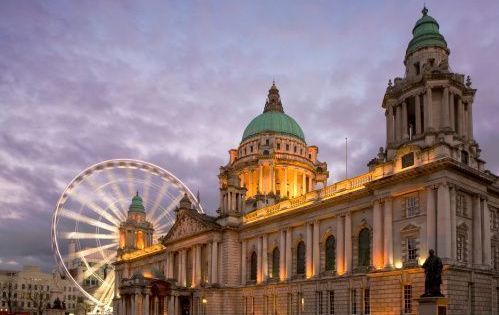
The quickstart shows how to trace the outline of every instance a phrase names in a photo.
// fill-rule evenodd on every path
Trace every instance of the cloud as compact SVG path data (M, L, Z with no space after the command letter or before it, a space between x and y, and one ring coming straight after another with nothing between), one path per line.
M228 149L237 147L244 129L251 119L262 111L267 92L273 77L277 81L286 112L295 118L303 128L308 143L320 146L319 158L328 162L333 182L344 177L344 137L349 139L349 175L366 172L366 164L384 144L385 126L381 103L388 79L403 75L403 57L414 23L420 17L421 3L404 4L394 1L356 3L265 1L243 3L225 2L174 3L156 2L145 5L136 1L112 2L0 2L0 9L0 177L0 196L3 202L0 211L0 267L12 260L21 264L40 264L48 271L53 264L50 243L50 215L59 195L73 176L90 165L111 158L135 158L153 162L173 172L194 191L200 190L205 209L212 214L218 205L218 167L228 162ZM499 138L496 82L498 46L499 3L492 1L458 3L448 0L430 4L430 12L438 21L452 51L450 63L453 70L471 75L478 92L474 106L475 132L489 169L499 174L499 149L494 141Z

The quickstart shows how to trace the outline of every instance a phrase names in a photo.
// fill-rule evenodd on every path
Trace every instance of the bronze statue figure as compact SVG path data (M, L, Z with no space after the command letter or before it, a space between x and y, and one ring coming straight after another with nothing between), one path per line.
M434 250L430 248L429 257L425 261L422 267L424 268L425 272L425 293L420 297L444 297L440 290L440 286L442 282L442 276L443 265L441 259L435 255Z

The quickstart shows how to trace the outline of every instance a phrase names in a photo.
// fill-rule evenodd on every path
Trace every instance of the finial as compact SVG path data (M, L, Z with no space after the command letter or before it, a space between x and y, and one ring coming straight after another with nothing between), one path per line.
M138 189L136 192L136 196L140 196L139 195Z
M468 74L466 81L466 85L468 88L471 87L472 83L470 76Z
M392 87L392 83L391 79L389 79L388 86L390 89Z
M426 4L424 4L424 7L422 11L423 16L426 16L428 12L428 9L426 8Z

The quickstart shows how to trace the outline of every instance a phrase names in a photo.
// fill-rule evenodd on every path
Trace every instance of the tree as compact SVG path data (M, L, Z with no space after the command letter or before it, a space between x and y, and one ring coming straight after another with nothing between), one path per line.
M1 300L6 302L8 310L9 313L13 313L17 308L17 285L15 282L16 273L14 272L9 272L7 276L10 278L8 278L8 282L4 284L4 289L8 289L7 290L2 292Z
M50 298L48 293L40 292L30 292L28 296L28 298L33 304L33 306L37 311L39 315L42 315L43 311L46 307L49 302L50 304Z

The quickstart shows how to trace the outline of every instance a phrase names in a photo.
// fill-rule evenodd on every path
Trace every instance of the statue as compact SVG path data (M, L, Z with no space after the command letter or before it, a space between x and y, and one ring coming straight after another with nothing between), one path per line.
M424 268L425 272L425 293L420 297L442 297L445 296L441 293L440 288L442 281L441 274L442 276L443 265L441 259L435 255L434 250L430 249L429 256L425 261L422 267Z

